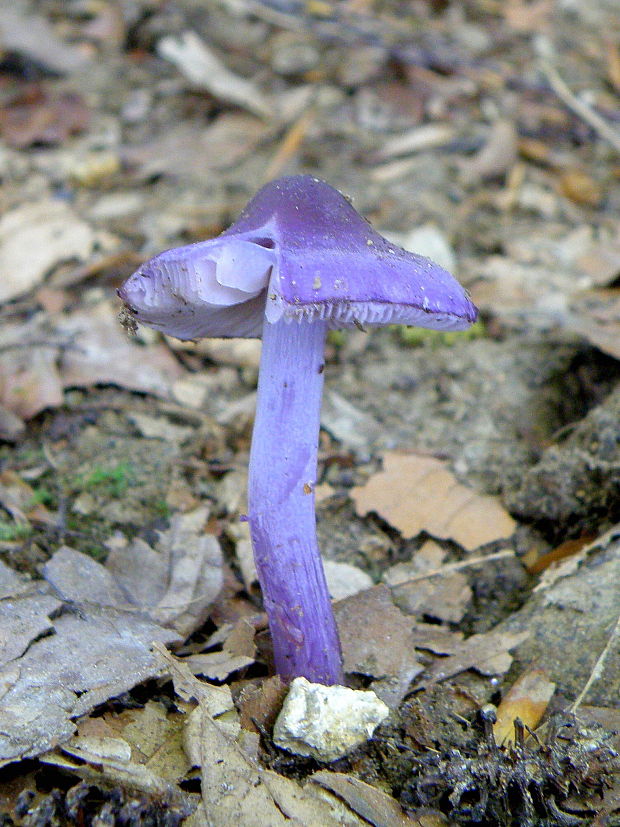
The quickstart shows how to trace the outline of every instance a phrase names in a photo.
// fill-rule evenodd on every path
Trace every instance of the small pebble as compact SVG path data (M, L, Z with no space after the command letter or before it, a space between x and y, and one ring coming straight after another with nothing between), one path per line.
M313 757L322 762L332 762L342 757L371 737L376 727L388 717L390 709L371 691L353 690L343 686L327 686L311 683L302 676L293 680L281 711L275 723L273 738L276 745L294 754Z

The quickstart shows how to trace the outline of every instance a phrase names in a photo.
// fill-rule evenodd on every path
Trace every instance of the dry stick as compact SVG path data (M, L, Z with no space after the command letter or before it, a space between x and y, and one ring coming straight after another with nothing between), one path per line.
M315 116L312 106L308 106L298 117L293 123L285 134L266 170L264 176L264 181L267 182L281 174L282 170L288 162L298 151Z
M579 695L570 707L570 711L574 713L581 704L588 692L594 682L600 678L603 671L603 667L613 644L620 633L620 614L615 623L612 631L606 645L598 658L586 683Z
M433 570L415 575L401 582L393 584L390 588L395 588L421 580L448 573L452 571L486 563L488 561L515 556L515 552L511 550L504 550L488 555L483 555L466 560L447 564Z
M620 135L599 115L589 106L572 92L554 67L546 61L542 61L542 70L554 92L566 105L570 109L589 125L620 154Z

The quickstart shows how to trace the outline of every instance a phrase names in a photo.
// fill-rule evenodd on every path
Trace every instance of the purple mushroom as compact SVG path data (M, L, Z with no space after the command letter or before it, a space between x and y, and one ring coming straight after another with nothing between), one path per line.
M343 682L339 640L317 543L314 498L326 334L329 329L395 323L444 330L464 330L476 320L476 310L465 291L450 274L426 258L402 250L376 233L339 192L317 178L306 175L281 178L262 187L230 228L215 239L169 250L146 262L118 291L128 314L141 323L181 339L208 337L262 337L257 403L249 466L248 518L258 574L271 630L276 670L285 681L301 676L326 685Z

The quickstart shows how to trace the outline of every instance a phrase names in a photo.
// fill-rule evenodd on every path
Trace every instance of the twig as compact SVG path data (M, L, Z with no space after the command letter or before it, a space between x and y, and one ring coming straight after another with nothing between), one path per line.
M603 671L603 667L613 644L620 633L620 614L615 623L614 627L604 648L599 656L585 685L576 699L570 707L570 711L574 713L581 704L588 692L594 682L599 679Z
M541 65L544 74L553 90L566 106L590 126L620 154L620 135L597 113L587 104L576 96L570 89L553 66L544 60Z
M488 555L483 555L465 560L447 564L432 570L418 574L405 580L391 585L390 588L396 588L406 584L448 573L452 571L487 563L488 561L495 560L507 557L514 557L515 553L511 550L504 550Z

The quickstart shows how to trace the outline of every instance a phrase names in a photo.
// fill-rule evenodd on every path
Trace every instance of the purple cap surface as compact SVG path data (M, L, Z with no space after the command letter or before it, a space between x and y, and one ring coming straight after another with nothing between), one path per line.
M369 225L340 193L319 179L304 175L283 178L269 183L258 192L231 227L215 239L166 251L147 262L123 284L119 294L136 320L180 339L260 336L265 317L271 323L281 320L326 320L331 328L395 323L444 330L463 330L475 321L477 312L466 292L449 273L425 257L410 253L387 241Z

